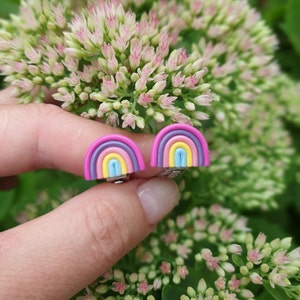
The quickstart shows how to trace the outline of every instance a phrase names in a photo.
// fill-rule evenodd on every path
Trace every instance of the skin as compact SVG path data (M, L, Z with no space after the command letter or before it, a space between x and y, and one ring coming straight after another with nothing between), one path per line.
M154 229L156 224L176 205L179 196L177 188L172 181L156 177L162 170L149 168L126 183L115 185L107 183L98 185L76 196L48 214L6 231L0 233L0 294L3 299L67 299L90 283L106 271L130 250L138 244ZM67 112L52 104L37 104L19 105L10 96L10 88L0 92L0 138L1 142L0 161L0 188L9 188L17 183L16 175L22 173L42 168L52 168L83 176L83 163L85 154L90 144L100 136L110 134L125 134L138 144L143 154L147 166L149 166L150 152L153 136L132 134L92 121L84 119Z

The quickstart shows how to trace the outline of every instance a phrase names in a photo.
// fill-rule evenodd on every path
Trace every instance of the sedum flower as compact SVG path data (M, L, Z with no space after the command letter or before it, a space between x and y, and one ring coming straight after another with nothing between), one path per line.
M203 1L194 0L180 1L168 1L161 0L152 2L151 11L157 12L162 24L169 26L170 30L178 33L188 48L192 49L201 56L201 63L207 66L206 80L211 86L212 91L220 97L220 102L213 105L213 114L224 116L219 121L219 126L237 126L247 111L247 107L255 101L258 95L276 86L276 79L279 73L279 69L273 58L278 43L276 38L260 17L259 13L252 8L246 0L238 1L233 0ZM138 5L132 0L121 0L124 6L136 9ZM200 62L195 63L189 66L190 70ZM149 5L150 1L141 2ZM186 42L187 35L191 39Z
M6 80L16 87L15 95L21 98L23 102L40 101L43 95L43 87L58 90L52 97L62 103L63 108L88 118L97 118L113 125L119 124L124 128L131 127L133 130L136 126L142 129L152 120L158 123L182 122L197 125L208 118L207 114L201 111L217 97L210 91L210 85L203 80L207 69L200 55L195 52L188 54L184 48L173 49L174 44L178 41L178 32L160 22L158 14L154 10L138 18L133 11L127 10L117 1L92 1L87 7L83 7L73 14L69 2L32 0L28 3L22 2L20 16L13 17L27 26L21 33L17 27L12 30L8 22L3 21L2 36L0 33L0 40L3 49L0 55L0 62L2 73L7 76ZM34 19L41 16L34 24L28 23L25 10L30 12ZM203 104L195 99L202 95L209 95L210 100ZM129 102L126 107L117 104L125 101ZM30 37L34 30L35 38ZM150 116L147 111L154 111Z
M256 100L256 106L251 107L238 128L231 127L226 130L219 126L214 126L208 131L206 135L210 145L211 157L211 167L204 169L194 170L183 175L186 185L185 192L190 191L188 199L197 202L199 198L204 202L208 202L212 199L221 203L232 203L242 209L250 210L254 209L267 210L277 208L276 196L281 194L284 191L286 184L287 173L291 166L292 161L297 161L293 158L294 152L291 137L279 117L281 112L279 103L271 92L262 96ZM201 191L195 181L205 187L205 194Z
M19 15L12 15L10 20L0 20L0 49L0 70L2 74L6 76L6 81L15 86L14 96L19 98L22 103L42 101L44 96L44 87L48 88L53 84L62 78L66 71L62 61L64 56L64 40L62 32L67 28L68 23L71 19L71 1L67 0L55 0L49 1L32 0L28 1L21 1L20 11Z

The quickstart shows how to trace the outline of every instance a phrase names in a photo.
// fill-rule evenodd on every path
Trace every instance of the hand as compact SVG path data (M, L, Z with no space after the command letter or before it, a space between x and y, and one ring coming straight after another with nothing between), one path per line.
M0 291L1 299L67 299L96 279L145 238L154 228L158 221L166 215L177 203L179 195L176 185L171 180L154 177L159 170L149 169L141 173L140 177L119 185L104 183L94 187L68 201L50 213L4 232L0 233ZM21 105L11 104L15 100L9 98L9 90L0 92L0 103L8 103L0 105L0 138L1 142L0 159L0 176L10 176L40 168L52 168L59 169L79 175L83 175L83 163L86 150L95 139L103 135L115 133L126 134L138 144L144 156L147 165L149 161L152 139L150 135L131 134L88 120L78 117L50 104L37 104Z

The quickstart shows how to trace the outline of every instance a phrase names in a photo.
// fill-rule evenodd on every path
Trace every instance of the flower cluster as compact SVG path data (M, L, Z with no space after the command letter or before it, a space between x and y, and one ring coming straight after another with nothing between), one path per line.
M277 289L281 288L283 292L292 297L299 296L299 291L296 287L299 281L300 259L300 247L290 251L291 239L287 238L282 240L276 239L267 243L265 234L260 233L255 239L249 231L246 219L219 205L214 205L209 208L199 207L194 208L186 214L177 216L175 220L169 219L159 225L155 232L141 245L137 249L122 260L112 269L86 290L87 297L106 298L109 294L112 299L145 299L149 300L160 299L162 291L165 286L171 286L169 295L181 295L181 299L235 299L254 299L254 293L256 286L260 288L264 287L271 293L276 293ZM189 286L196 269L200 279L197 287ZM187 291L185 295L181 290L184 286ZM205 278L201 278L201 274L210 274ZM85 299L81 296L76 299ZM175 287L180 284L180 289Z
M206 297L213 297L209 299L228 299L232 300L239 299L255 299L252 291L247 288L250 286L264 286L273 297L277 299L279 291L284 291L289 298L296 299L300 296L299 288L292 285L291 281L299 281L300 257L300 247L288 252L288 250L291 246L291 239L287 238L280 240L278 238L268 243L264 234L260 233L254 240L253 234L248 234L243 245L235 245L234 253L227 252L223 252L217 256L213 256L212 252L208 249L202 249L200 253L196 256L196 261L203 261L210 270L216 273L215 281L209 286L203 278L199 281L196 291L193 287L187 288L187 295L183 295L180 300L199 299L206 299ZM226 268L221 269L213 266L211 262L213 260L225 264Z
M255 106L251 107L239 127L231 127L226 131L217 125L213 127L205 134L210 141L211 159L211 167L187 172L182 176L185 183L185 192L184 197L196 203L211 203L211 201L217 201L242 210L257 209L264 210L273 209L279 206L275 198L285 190L287 178L287 172L291 166L291 162L295 163L293 156L294 152L290 135L279 116L282 112L281 107L273 93L269 93L258 98ZM204 187L200 190L198 186Z
M279 68L273 60L274 52L277 47L277 40L256 11L250 6L246 0L239 1L231 0L203 1L194 0L180 1L166 1L160 0L153 3L152 10L157 11L162 24L167 24L182 37L182 42L187 49L191 48L201 55L208 69L206 80L211 84L213 92L219 95L221 101L212 108L220 124L226 128L233 122L238 122L238 117L242 115L247 111L247 107L254 101L259 94L275 86L274 80L278 74ZM124 5L135 7L150 1L139 1L138 5L133 1L123 0Z
M34 5L23 3L20 17L15 17L21 24L27 16L24 12L25 8L32 14L46 15L38 24L29 23L22 34L10 29L7 21L2 31L1 40L3 53L0 58L2 73L7 76L6 80L16 87L15 95L22 97L24 102L41 99L42 94L41 86L58 90L52 97L62 103L62 107L85 117L102 119L109 125L144 129L147 124L149 132L156 123L175 122L200 125L202 120L208 119L208 115L200 110L206 107L217 97L210 90L210 85L203 80L207 69L201 56L195 52L189 54L182 48L172 50L171 46L177 42L178 37L175 31L170 31L170 26L161 24L156 13L143 14L139 21L132 11L127 11L116 1L99 1L83 9L72 18L67 20L63 15L71 15L71 9L66 5L47 5L45 1L34 0ZM23 35L28 40L33 32L38 36L28 43L22 42ZM16 50L14 46L21 43ZM62 7L66 10L62 14ZM9 53L9 60L5 57Z
M20 16L12 15L10 20L0 20L0 72L7 77L4 79L16 88L13 92L13 96L18 97L23 103L43 101L46 88L48 88L65 73L65 67L62 62L63 57L64 41L62 33L66 29L71 18L71 1L67 0L62 1L58 0L49 1L31 0L22 2L20 9Z
M251 101L260 93L272 85L272 79L277 73L277 66L271 61L276 44L275 38L261 20L256 12L244 1L225 0L201 2L192 0L178 3L174 1L151 1L149 12L142 11L147 1L90 1L87 8L83 7L78 13L72 13L70 2L32 0L26 3L22 2L20 16L13 16L14 25L7 21L3 21L0 36L1 51L0 62L2 74L7 75L6 80L16 87L14 95L20 97L23 102L42 101L44 94L43 87L57 89L54 98L62 102L62 107L85 117L103 120L110 125L143 129L147 125L149 131L155 131L155 123L179 122L200 125L202 120L208 119L208 112L216 114L217 120L226 127L239 115L243 115ZM207 108L213 100L218 100L219 94L222 101L212 109ZM141 12L138 16L129 7Z
M36 201L32 203L27 204L23 209L23 210L19 212L15 219L19 225L20 224L21 224L34 219L54 209L71 198L77 194L75 190L69 189L64 189L60 191L59 197L55 198L50 197L48 193L44 190L41 191L37 197Z
M278 110L279 109L278 113L285 119L289 122L293 124L298 127L300 127L300 82L296 82L287 76L283 74L275 81L278 88L273 92L273 97L279 100Z
M153 13L148 15L144 14L139 22L134 13L125 11L121 5L103 3L90 7L87 13L78 16L73 20L70 33L65 34L67 47L65 51L66 57L76 61L77 65L82 65L82 71L70 68L71 74L58 83L58 93L54 95L55 99L63 101L65 107L71 107L79 102L81 107L85 107L83 116L103 118L109 125L117 126L122 119L122 128L129 126L133 129L137 126L142 129L152 120L158 123L162 123L167 119L171 118L173 122L181 122L199 125L199 121L208 118L207 114L201 113L200 106L207 106L214 98L210 91L210 86L203 81L206 69L200 56L195 54L188 55L184 49L171 50L171 46L177 41L177 36L168 32L168 26L160 26L157 16ZM200 94L207 98L205 102L198 99Z

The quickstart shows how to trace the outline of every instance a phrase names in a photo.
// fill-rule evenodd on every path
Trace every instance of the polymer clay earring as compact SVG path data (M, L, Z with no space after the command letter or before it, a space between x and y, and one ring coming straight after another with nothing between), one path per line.
M167 126L160 131L155 138L152 146L151 159L150 163L151 167L163 167L165 169L161 176L174 178L183 170L189 167L206 166L210 165L209 149L205 138L197 129L192 126L184 124L173 124L168 126Z
M120 183L129 178L129 174L140 171L145 169L145 164L140 150L136 144L130 139L121 135L107 135L99 138L90 146L85 156L84 169L84 175L86 180L105 179L109 182Z

